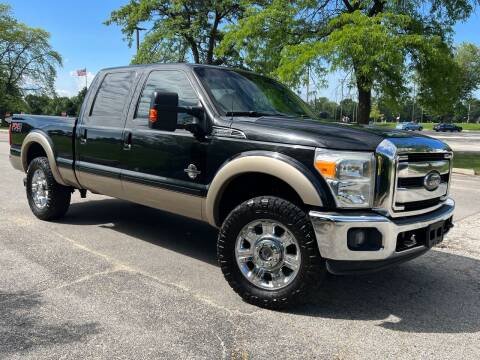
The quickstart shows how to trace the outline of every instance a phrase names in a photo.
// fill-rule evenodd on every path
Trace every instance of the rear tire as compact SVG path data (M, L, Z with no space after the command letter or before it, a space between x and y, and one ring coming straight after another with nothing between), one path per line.
M304 300L308 292L318 287L326 273L325 261L320 256L313 227L306 213L293 203L277 197L263 196L248 200L240 205L231 212L222 225L219 235L217 245L218 260L225 278L233 289L238 294L248 303L258 306L271 309L279 309L287 307ZM240 259L248 257L250 261ZM250 245L239 245L243 242Z
M55 180L47 158L43 157L37 157L30 164L27 172L26 191L29 205L34 215L41 220L49 221L58 219L64 216L69 207L71 199L71 189L62 185L58 184Z

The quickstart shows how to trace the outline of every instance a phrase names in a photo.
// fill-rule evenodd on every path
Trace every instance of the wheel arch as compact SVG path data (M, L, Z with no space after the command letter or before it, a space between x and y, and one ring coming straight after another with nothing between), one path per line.
M27 172L29 163L32 159L29 155L31 150L40 147L43 151L47 158L54 177L57 182L62 185L67 185L64 181L59 171L58 167L56 163L52 144L47 135L42 132L38 131L31 131L25 138L22 144L21 151L21 161L24 172Z
M203 210L203 216L207 222L213 226L217 227L221 226L219 212L220 204L227 188L236 178L249 174L259 173L273 177L286 184L292 189L304 205L315 207L323 207L324 203L321 190L314 180L310 171L304 166L294 159L279 153L263 151L252 151L243 153L227 162L219 169L209 187Z

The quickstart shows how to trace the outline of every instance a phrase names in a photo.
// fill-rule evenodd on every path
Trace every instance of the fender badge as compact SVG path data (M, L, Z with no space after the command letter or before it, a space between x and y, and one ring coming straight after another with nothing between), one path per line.
M194 164L190 164L184 171L188 176L189 178L193 180L201 173Z

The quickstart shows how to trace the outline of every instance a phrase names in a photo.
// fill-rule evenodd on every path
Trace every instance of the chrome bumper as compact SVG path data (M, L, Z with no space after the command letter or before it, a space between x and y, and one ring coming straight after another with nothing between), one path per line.
M417 246L407 250L398 252L396 251L397 239L399 233L423 228L440 221L449 219L453 214L455 204L452 199L447 199L443 206L432 212L421 215L409 217L392 219L372 212L332 213L324 213L316 211L311 211L309 215L314 228L320 253L324 259L344 261L377 261L390 259L395 263L401 257L409 258L414 254L423 252L428 249L425 245ZM347 245L347 233L350 228L360 228L376 228L382 235L382 248L376 251L354 251L349 249Z

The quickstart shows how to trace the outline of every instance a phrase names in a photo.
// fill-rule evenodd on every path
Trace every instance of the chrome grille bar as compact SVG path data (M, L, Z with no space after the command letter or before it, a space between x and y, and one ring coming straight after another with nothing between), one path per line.
M439 160L437 161L411 162L400 162L398 166L398 178L402 178L423 177L432 171L436 171L443 175L449 173L450 169L450 160Z
M422 188L417 187L413 188L397 188L395 197L396 203L403 204L412 202L423 201L442 197L447 194L448 183L441 183L437 189L433 191L429 191L422 187Z

